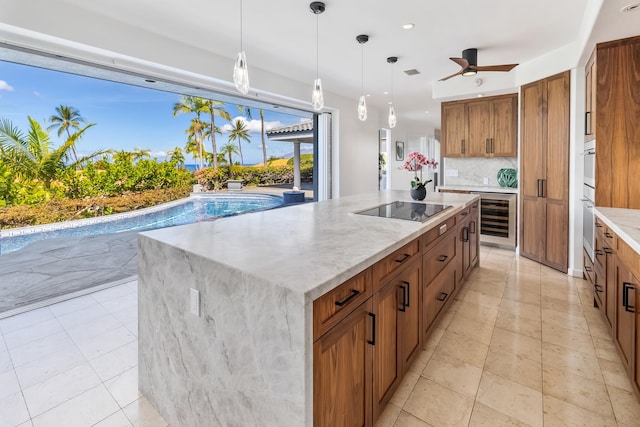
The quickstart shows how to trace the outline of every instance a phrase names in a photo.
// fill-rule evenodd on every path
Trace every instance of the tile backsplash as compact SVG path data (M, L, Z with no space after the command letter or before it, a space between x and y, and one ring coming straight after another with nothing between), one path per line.
M443 167L444 169L444 185L478 185L499 186L497 179L497 174L500 169L505 168L512 168L518 170L518 161L517 157L512 157L506 158L502 157L500 158L445 158ZM452 171L457 171L457 176L451 176ZM485 182L485 178L488 178L488 183Z

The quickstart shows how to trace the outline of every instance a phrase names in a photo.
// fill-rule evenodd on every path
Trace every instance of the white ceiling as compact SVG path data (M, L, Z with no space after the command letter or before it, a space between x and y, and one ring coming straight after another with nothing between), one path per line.
M482 0L436 1L432 0L326 0L326 13L319 16L320 52L319 72L325 90L354 98L354 107L360 94L360 46L354 38L360 33L371 36L364 48L365 60L365 92L370 93L368 103L386 110L391 81L391 66L385 62L388 56L398 56L399 60L394 69L394 99L399 119L418 120L433 128L440 125L439 102L432 99L432 82L458 71L458 66L447 58L460 55L464 48L478 47L478 64L485 65L527 62L543 54L575 41L581 29L588 4L599 0ZM141 28L151 33L203 49L227 58L234 58L239 48L240 1L211 0L105 0L97 1L75 0L57 0L71 9L78 8ZM244 46L250 68L257 67L311 85L316 73L316 17L309 10L309 1L293 0L243 0ZM618 32L632 31L633 24L639 24L640 12L635 12L630 24L617 25L621 14L611 11L633 0L605 0L606 16L597 21L599 42L614 38ZM402 71L415 68L421 72L418 76L407 76ZM413 30L402 30L401 25L408 22L416 24ZM492 73L483 73L481 78L490 80Z

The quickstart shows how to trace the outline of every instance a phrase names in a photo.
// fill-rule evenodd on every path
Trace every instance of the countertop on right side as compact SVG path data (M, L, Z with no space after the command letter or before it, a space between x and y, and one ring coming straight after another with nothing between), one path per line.
M640 255L640 210L636 209L613 208L603 207L595 207L594 212L602 221L616 233L619 238L620 238Z

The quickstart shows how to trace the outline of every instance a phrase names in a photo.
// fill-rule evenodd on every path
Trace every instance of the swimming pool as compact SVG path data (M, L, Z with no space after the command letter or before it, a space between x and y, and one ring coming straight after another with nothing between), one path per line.
M0 236L0 254L6 254L15 251L35 242L47 239L87 236L128 231L143 231L203 221L245 213L269 209L282 205L283 201L281 197L259 194L243 195L207 195L191 197L183 200L137 211L95 218L21 229L3 230Z

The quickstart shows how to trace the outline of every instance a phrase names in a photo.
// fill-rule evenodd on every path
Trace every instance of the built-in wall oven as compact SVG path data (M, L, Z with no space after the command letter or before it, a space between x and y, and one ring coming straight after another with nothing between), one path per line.
M474 193L480 195L480 243L489 243L516 248L516 194L496 193Z
M595 147L595 140L585 143L584 160L584 175L583 196L582 200L583 204L583 245L591 260L593 261L594 251L595 227L593 209L595 205L595 160L596 156Z

